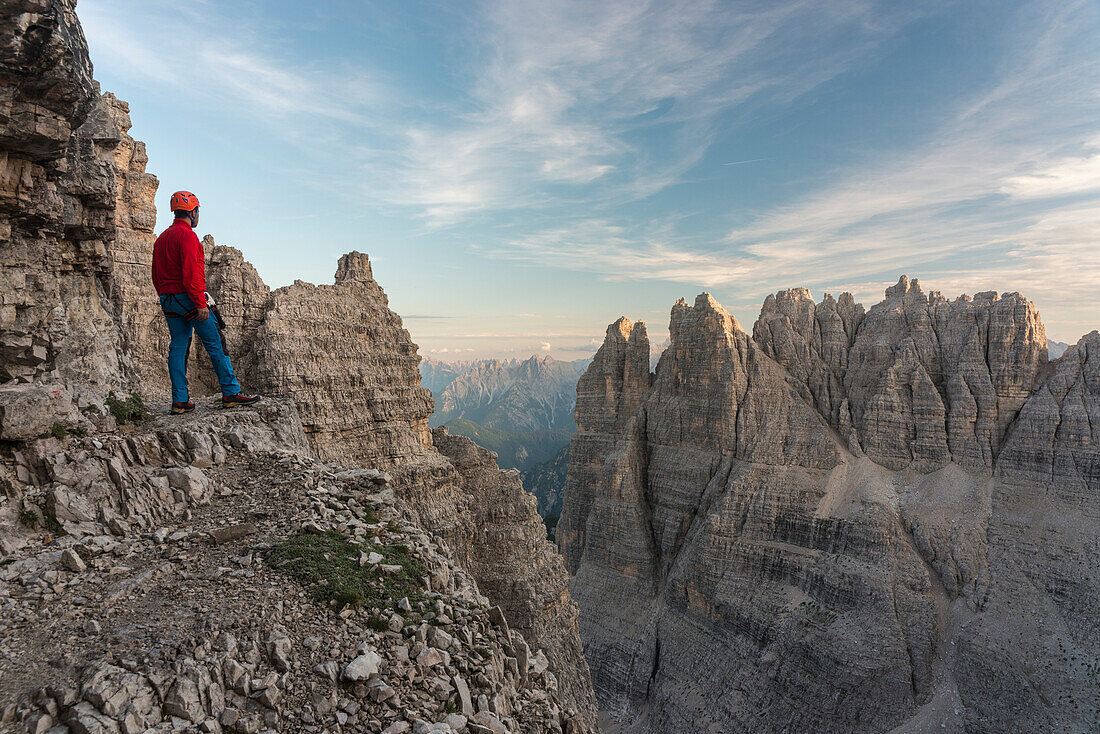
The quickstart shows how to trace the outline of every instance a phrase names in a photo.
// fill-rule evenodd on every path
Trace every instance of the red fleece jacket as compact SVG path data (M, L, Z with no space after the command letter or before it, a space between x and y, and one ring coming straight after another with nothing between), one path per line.
M171 226L162 233L155 242L152 263L152 281L159 295L186 293L198 308L205 308L207 304L205 296L205 265L203 248L197 236L186 219L176 219Z

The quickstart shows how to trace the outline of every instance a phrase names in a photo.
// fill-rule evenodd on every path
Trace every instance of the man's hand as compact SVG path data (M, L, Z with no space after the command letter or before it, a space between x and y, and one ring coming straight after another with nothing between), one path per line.
M197 309L195 318L199 321L205 322L209 318L210 314L209 308L204 307Z

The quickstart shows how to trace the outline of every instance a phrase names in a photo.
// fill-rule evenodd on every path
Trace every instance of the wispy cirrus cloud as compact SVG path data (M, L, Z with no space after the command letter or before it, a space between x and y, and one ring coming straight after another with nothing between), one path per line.
M278 39L221 12L213 5L188 6L154 0L136 5L109 0L80 5L79 16L95 62L130 78L155 84L178 95L185 103L224 106L241 116L276 123L284 137L293 137L319 119L359 127L373 124L368 111L395 92L361 68L349 63L336 68L318 66L288 54Z
M1044 162L1033 170L1007 179L1001 187L1002 192L1016 199L1030 199L1065 196L1100 192L1100 133L1094 138L1082 144L1080 152L1076 155L1069 155Z
M701 251L677 239L669 227L659 227L647 233L605 220L581 220L558 228L531 233L506 241L502 246L486 249L491 256L541 265L560 266L567 263L569 268L597 273L606 281L659 280L696 283L708 287L730 282L749 275L749 265L731 259L723 254Z
M1100 29L1100 10L1091 2L1039 4L1021 16L996 82L957 109L924 144L843 173L832 184L798 202L764 212L752 223L732 230L729 236L731 256L751 264L753 284L796 278L826 284L886 270L918 270L952 289L967 284L984 291L994 282L1051 303L1090 302L1100 283L1096 246L1100 190L1100 54L1093 42ZM1086 323L1070 316L1066 323Z
M573 0L554 2L484 2L469 31L490 60L471 72L473 79L465 110L410 128L396 173L400 184L382 190L396 202L414 206L435 225L451 225L477 212L536 208L569 202L604 206L648 197L677 182L701 158L714 136L718 117L739 107L784 104L834 77L908 19L910 14L878 13L879 5L868 0L822 4L791 1L761 4L690 0L617 0L595 3ZM646 139L659 129L661 144Z
M857 109L832 128L786 137L758 132L775 120L787 129L814 130L831 98L877 110L873 72L894 61L918 69L942 62L927 27L942 22L946 35L976 33L963 1L941 0L918 7L885 1L629 0L540 2L523 0L427 5L408 15L396 4L372 8L347 0L308 10L252 1L184 5L97 0L79 6L98 71L109 70L113 90L130 99L138 90L160 89L133 109L140 138L151 100L166 126L205 125L205 138L232 161L202 160L212 177L248 186L240 170L255 163L254 182L293 191L309 205L277 213L286 230L267 230L273 260L301 263L301 240L400 242L382 255L395 274L405 273L408 310L431 315L455 302L477 307L461 290L472 270L496 271L517 262L546 266L549 288L581 270L654 293L656 280L727 292L725 302L748 303L777 288L801 285L836 291L846 284L870 301L902 270L945 292L1024 289L1067 339L1100 322L1095 304L1100 196L1100 7L1088 0L1020 0L986 5L999 63L989 69L990 58L952 58L967 79L944 94L934 85L922 89L934 102L904 133L874 147L837 128L863 122ZM444 298L416 300L424 289L412 267L402 270L411 251L455 270ZM569 336L510 335L494 326L477 344L522 343L521 350L588 342L580 325ZM195 175L184 151L168 151L162 135L153 170L171 157L175 174ZM848 147L830 164L812 158L832 136ZM793 163L776 140L809 143L807 160ZM261 203L232 223L244 232L269 213ZM559 303L514 303L514 312L552 311ZM437 324L441 332L467 331L465 316ZM740 196L760 180L771 186L759 197ZM338 51L325 45L334 34L343 37Z
M957 103L920 142L868 157L858 165L835 170L823 185L788 204L765 209L730 231L724 242L708 243L670 227L656 240L639 227L622 225L612 216L527 234L508 243L501 256L576 269L604 272L611 279L661 280L737 288L739 293L759 293L799 284L837 291L847 285L872 302L881 298L884 281L859 278L906 271L947 292L1026 289L1029 296L1049 305L1064 332L1098 325L1094 294L1100 286L1100 101L1100 53L1093 42L1100 32L1100 10L1092 2L1034 3L1021 12L1013 31L1003 41L1004 55L992 81Z
M820 4L794 0L765 3L710 0L611 0L599 3L486 0L455 16L448 35L462 39L467 52L455 60L457 85L444 100L410 94L393 75L355 57L322 63L296 52L278 28L253 22L264 14L210 4L184 8L159 0L136 5L109 0L80 9L96 61L127 77L175 89L189 104L214 105L262 124L270 135L301 147L312 146L331 174L327 183L317 171L301 172L310 185L363 193L357 199L378 207L397 207L435 227L458 225L480 215L581 206L589 212L649 197L678 182L704 156L725 115L784 105L842 73L915 16L872 0ZM349 188L345 180L356 173L358 181ZM356 13L353 4L335 12Z

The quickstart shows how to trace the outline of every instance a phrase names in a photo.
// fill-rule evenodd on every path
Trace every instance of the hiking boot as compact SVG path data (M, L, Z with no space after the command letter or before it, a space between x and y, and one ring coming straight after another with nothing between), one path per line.
M195 404L191 402L172 402L170 412L172 414L181 414L190 412L195 410Z
M262 397L258 395L247 395L242 392L235 395L223 396L222 403L222 408L234 408L243 405L250 405L258 402Z

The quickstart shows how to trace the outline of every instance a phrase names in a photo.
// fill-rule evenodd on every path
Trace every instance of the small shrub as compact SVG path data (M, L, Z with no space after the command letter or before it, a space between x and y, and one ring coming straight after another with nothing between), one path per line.
M377 615L371 615L366 622L366 627L375 631L383 632L389 630L388 622Z
M354 590L342 590L336 592L333 601L334 605L338 607L352 606L357 607L362 606L364 600L361 594Z
M63 535L68 534L52 512L46 512L44 515L43 520L45 527L50 533L57 535Z
M36 526L38 522L38 515L32 510L27 509L22 511L19 516L19 523L25 527L32 528Z
M150 416L140 395L132 392L127 399L119 399L112 390L105 401L108 409L120 425L129 422L139 423L148 420Z

